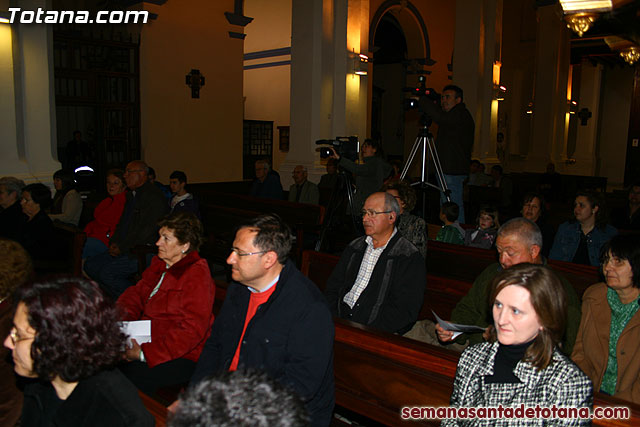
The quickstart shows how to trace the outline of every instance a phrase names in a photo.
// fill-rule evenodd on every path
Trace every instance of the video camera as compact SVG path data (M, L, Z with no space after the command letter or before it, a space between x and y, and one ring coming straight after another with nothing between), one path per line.
M407 87L403 88L403 91L413 93L409 98L404 99L404 109L406 110L417 109L419 105L419 102L422 97L425 97L434 103L439 103L441 97L439 93L437 93L435 89L426 87L426 77L423 75L419 75L418 80L419 84L418 87Z
M350 160L355 161L357 160L360 146L357 136L351 136L347 137L336 137L336 139L323 139L315 141L317 145L328 145L333 147L337 154ZM331 156L331 150L327 147L321 147L316 150L320 152L320 158L327 158Z

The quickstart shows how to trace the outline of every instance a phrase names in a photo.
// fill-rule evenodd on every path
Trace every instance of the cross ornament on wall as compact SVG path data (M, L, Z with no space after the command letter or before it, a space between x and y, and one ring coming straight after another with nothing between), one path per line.
M586 126L587 124L588 119L592 117L592 112L588 110L589 109L585 107L580 110L577 115L580 119L581 123L579 123L583 126Z
M191 89L191 94L192 98L199 98L199 93L200 89L205 83L205 77L201 75L199 69L192 69L189 74L186 75L186 83Z

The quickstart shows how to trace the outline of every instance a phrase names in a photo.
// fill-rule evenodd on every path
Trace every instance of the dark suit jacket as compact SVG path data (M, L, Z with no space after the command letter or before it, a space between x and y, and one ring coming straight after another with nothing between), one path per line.
M305 404L314 426L328 426L331 420L334 402L333 354L334 327L330 312L322 295L317 287L297 269L292 262L288 261L281 273L276 288L266 303L262 304L246 328L239 357L238 369L253 368L263 370L280 383L293 389ZM212 373L228 371L238 345L244 325L250 297L249 288L233 281L228 288L223 306L214 323L210 338L206 343L191 381L193 385Z
M423 302L426 280L426 272L425 261L418 249L398 232L391 239L376 263L368 284L352 309L342 299L352 287L358 274L367 245L364 237L357 238L346 248L327 283L325 294L333 315L390 332L402 334L410 330L416 320Z
M166 198L160 189L152 183L147 182L137 189L135 198L132 191L127 192L127 200L119 222L110 243L114 243L118 245L123 255L127 254L131 248L137 245L152 244L157 240L157 222L167 213L168 209Z

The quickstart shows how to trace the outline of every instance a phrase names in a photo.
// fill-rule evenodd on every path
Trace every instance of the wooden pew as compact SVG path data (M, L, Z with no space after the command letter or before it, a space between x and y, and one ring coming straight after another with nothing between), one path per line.
M406 406L447 406L453 387L458 354L452 351L387 333L378 331L341 319L335 319L336 326L334 367L336 386L336 404L342 407L378 422L388 425L397 425L404 422L400 417L401 409ZM640 405L630 403L595 392L594 404L601 407L618 406L629 407L632 419L624 420L594 420L593 425L606 426L640 425ZM417 422L421 425L439 425L439 420Z
M86 234L80 229L71 225L61 223L57 221L54 224L54 229L53 238L55 241L56 254L51 254L51 259L43 260L35 260L34 264L34 268L37 274L67 274L77 276L82 276L82 253L86 238Z
M473 282L478 275L490 264L497 262L497 253L495 249L482 249L429 240L427 247L427 274L451 278L458 280ZM548 264L553 270L566 278L573 286L580 298L588 286L598 282L602 280L598 267L588 266L554 260L548 260Z
M296 242L292 252L294 259L298 262L304 248L305 236L312 232L318 232L324 219L325 208L319 205L304 204L285 201L252 197L241 194L225 193L205 188L203 184L199 184L199 192L197 196L200 203L200 211L206 234L209 240L202 250L203 256L219 263L223 263L229 253L229 249L233 240L235 227L248 220L265 213L276 213L287 223L291 226L296 236Z

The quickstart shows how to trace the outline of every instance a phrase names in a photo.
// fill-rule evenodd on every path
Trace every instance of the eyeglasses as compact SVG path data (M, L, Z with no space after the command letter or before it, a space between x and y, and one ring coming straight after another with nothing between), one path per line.
M14 346L17 342L36 338L34 337L36 336L28 337L20 337L16 328L14 326L11 330L9 335L11 340Z
M370 216L371 217L375 217L376 215L390 213L393 211L383 211L379 212L374 210L364 210L364 208L361 212L361 216L364 217Z
M241 257L253 255L258 254L263 254L269 251L246 252L243 252L238 249L239 248L232 247L230 250L236 254L236 255Z

